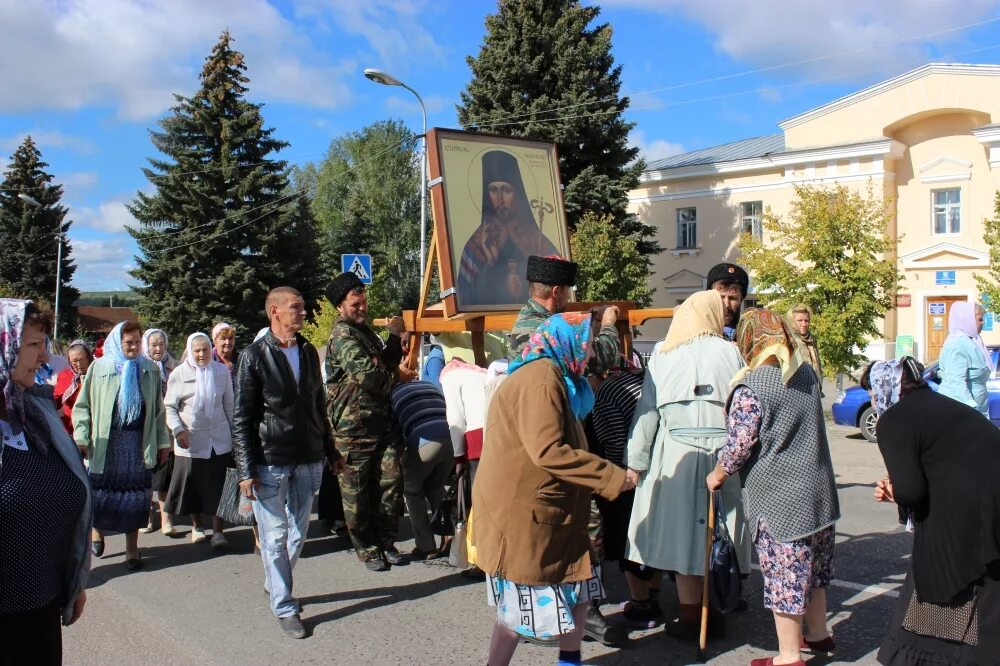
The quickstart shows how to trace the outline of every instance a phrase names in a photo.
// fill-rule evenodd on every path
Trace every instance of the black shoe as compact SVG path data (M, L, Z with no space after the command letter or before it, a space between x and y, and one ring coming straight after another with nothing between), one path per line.
M300 618L299 613L294 615L282 618L278 618L279 625L284 633L291 638L300 639L306 637L306 630Z
M403 566L409 564L411 560L410 556L397 550L395 546L392 546L383 550L383 556L390 565L397 566Z
M367 569L374 572L384 572L390 569L389 563L380 555L376 555L364 561L364 564Z
M131 571L140 571L143 567L143 562L139 556L135 558L126 558L126 564L127 568Z
M658 602L650 601L648 607L644 608L640 608L630 602L623 611L622 616L629 622L645 626L651 628L657 624L662 618L662 610Z
M92 541L91 548L92 553L94 557L100 557L103 555L105 548L105 543L103 539L101 540L96 540Z
M619 647L627 638L627 633L621 627L610 625L605 618L596 604L589 606L585 624L583 630L584 636L610 647Z

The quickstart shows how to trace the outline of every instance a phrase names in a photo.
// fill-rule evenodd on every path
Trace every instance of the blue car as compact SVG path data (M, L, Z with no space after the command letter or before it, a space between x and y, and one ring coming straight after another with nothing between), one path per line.
M876 427L877 417L870 403L870 395L858 385L840 392L832 408L833 419L836 424L859 428L866 439L870 442L876 442ZM991 422L1000 427L1000 373L996 370L988 382L989 405ZM936 362L925 369L924 377L931 389L937 391L940 385L938 374L938 364ZM995 368L1000 357L1000 347L993 346L989 347Z

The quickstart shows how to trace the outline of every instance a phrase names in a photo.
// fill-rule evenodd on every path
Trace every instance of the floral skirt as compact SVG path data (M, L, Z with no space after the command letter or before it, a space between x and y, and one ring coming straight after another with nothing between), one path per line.
M812 590L829 586L833 576L833 559L835 539L835 526L830 526L802 539L786 542L776 541L768 531L766 522L761 519L754 543L764 581L764 607L780 613L792 615L803 615L810 599Z
M502 578L487 575L487 600L489 605L497 607L497 623L523 636L543 639L573 632L576 628L573 613L574 606L603 598L605 593L601 577L600 565L592 568L592 577L585 581L542 586L532 586L515 583Z

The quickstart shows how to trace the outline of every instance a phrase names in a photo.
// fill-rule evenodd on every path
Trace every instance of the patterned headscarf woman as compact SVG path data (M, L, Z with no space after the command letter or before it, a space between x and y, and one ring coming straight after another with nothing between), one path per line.
M539 359L546 358L554 362L559 369L567 388L570 404L575 416L582 421L593 409L595 397L589 382L584 378L590 344L592 316L588 313L565 313L552 316L543 323L532 335L520 358L509 364L509 374L513 373L528 363Z
M736 330L736 343L747 365L738 372L732 381L734 385L740 382L748 372L762 365L771 358L776 359L780 367L782 380L787 385L797 370L805 362L797 345L793 342L791 334L784 319L773 311L757 308L752 308L743 312Z
M69 363L69 368L73 375L70 385L62 395L62 401L70 400L76 393L82 385L83 377L83 373L78 372L73 363ZM82 339L78 339L71 342L66 349L66 353L67 359L72 349L79 349L85 352L91 363L94 359L93 352L87 343Z
M23 328L26 311L29 301L16 299L0 299L0 384L7 413L7 420L14 435L22 433L25 418L23 392L15 383L12 375L17 361L23 335Z
M724 317L724 308L721 294L713 289L692 294L674 311L674 316L665 339L657 346L658 352L668 352L697 338L708 336L723 337Z
M196 370L196 383L194 399L194 408L196 413L203 413L207 419L211 419L218 397L218 392L212 367L213 358L211 354L212 342L207 333L197 332L190 335L187 340L185 352L185 363ZM206 363L202 366L194 360L193 345L197 339L204 339L209 349L209 354Z
M903 393L914 388L924 387L926 383L923 378L923 367L912 358L907 356L900 359L893 359L885 361L878 361L872 364L862 378L861 386L871 392L877 416L879 416L899 401Z
M141 365L140 357L129 359L125 354L122 347L123 328L126 322L119 322L108 335L104 345L104 357L113 361L116 370L121 378L117 399L117 413L120 422L124 424L135 422L142 415L143 400L140 381Z
M159 370L161 378L161 391L165 394L167 381L169 374L169 370L166 365L171 357L168 346L169 342L168 336L162 329L154 328L150 328L144 334L142 338L141 349L141 353L147 358L155 363ZM160 360L156 360L152 357L151 346L151 338L156 335L162 336L165 350Z

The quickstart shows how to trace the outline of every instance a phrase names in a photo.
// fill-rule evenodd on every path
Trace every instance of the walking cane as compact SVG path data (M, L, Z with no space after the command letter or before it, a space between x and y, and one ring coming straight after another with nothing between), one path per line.
M696 659L697 663L704 663L706 659L707 636L709 611L709 576L712 550L714 538L715 524L714 492L709 491L708 516L706 534L706 542L701 607L701 617L698 649Z

